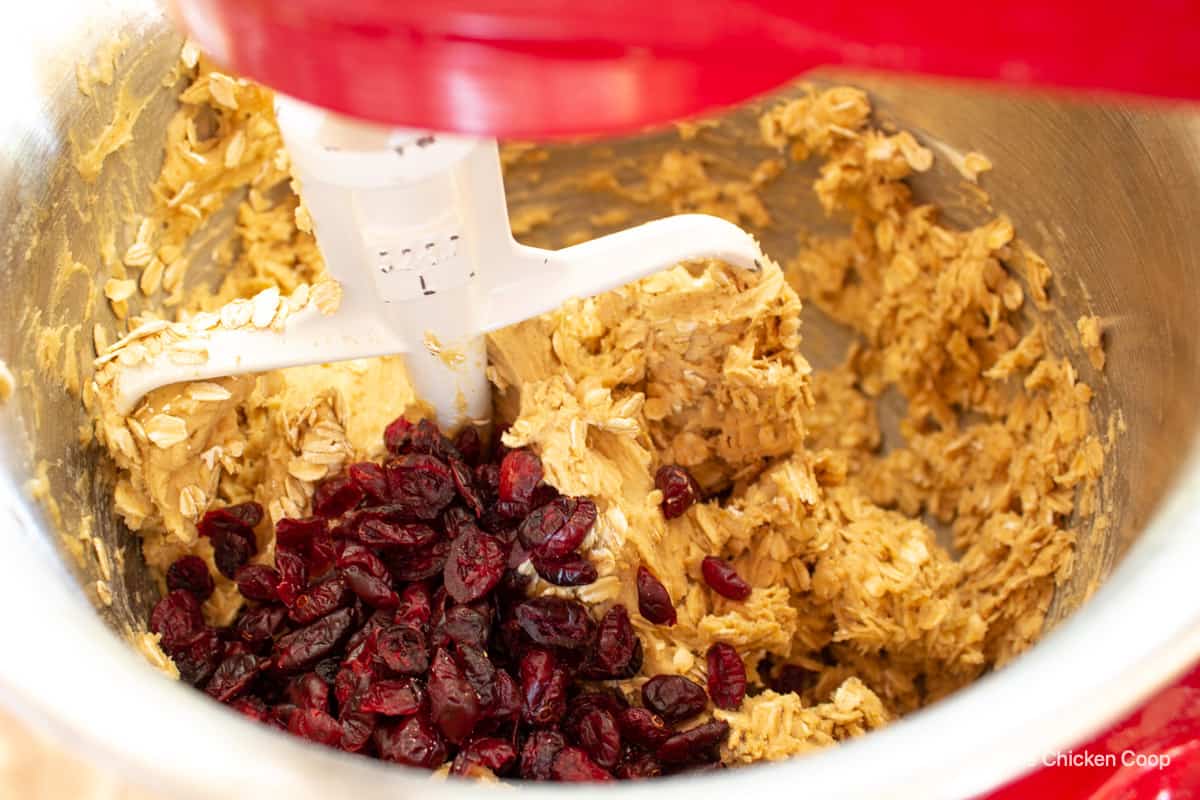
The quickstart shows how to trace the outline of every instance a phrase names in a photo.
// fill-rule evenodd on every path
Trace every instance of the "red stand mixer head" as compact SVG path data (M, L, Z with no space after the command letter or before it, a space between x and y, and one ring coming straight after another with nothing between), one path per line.
M1170 0L1149 0L1137 6L1057 0L1021 0L1000 4L932 0L918 4L862 0L852 3L804 3L793 0L611 0L595 4L564 0L446 0L425 4L376 0L173 0L176 17L204 50L228 67L299 99L355 117L401 126L505 137L543 137L626 132L732 104L768 90L820 65L839 65L1057 87L1191 99L1200 98L1200 61L1194 39L1200 25L1200 4Z

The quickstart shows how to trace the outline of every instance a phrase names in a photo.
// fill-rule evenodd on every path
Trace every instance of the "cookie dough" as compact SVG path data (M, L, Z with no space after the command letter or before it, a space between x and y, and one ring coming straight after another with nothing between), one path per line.
M1053 592L1071 571L1075 515L1091 514L1104 455L1089 409L1091 394L1036 321L1024 328L1017 318L1029 294L1039 310L1048 306L1046 263L1014 241L1013 226L1003 217L966 232L939 225L936 208L916 203L904 179L931 166L934 155L909 134L873 128L867 96L852 87L809 92L766 112L761 137L781 153L762 174L713 187L685 143L657 165L649 200L688 194L687 206L750 223L766 214L755 188L794 161L815 158L822 162L814 190L827 212L849 219L848 235L809 239L796 258L751 276L714 261L681 265L599 297L578 302L489 336L490 369L506 443L539 451L549 481L565 494L594 498L600 519L584 545L602 576L592 585L566 590L535 582L533 591L569 593L599 607L617 599L636 609L632 575L644 563L662 579L677 604L678 624L667 629L633 616L645 646L644 674L681 673L703 681L704 653L717 640L736 646L760 689L782 664L796 665L807 677L797 692L754 691L738 712L715 711L733 727L723 755L730 764L783 758L872 730L949 693L1022 652L1038 638ZM115 507L143 540L146 559L160 572L183 553L213 554L194 526L208 506L256 499L270 511L259 532L260 560L272 559L271 520L305 513L315 482L353 460L378 456L384 424L401 413L420 414L400 359L376 359L159 389L127 418L115 413L101 381L87 392L97 431L120 470ZM321 279L322 267L303 208L288 187L287 163L265 89L212 71L202 58L170 129L145 249L171 275L154 294L161 312L179 322L273 286L288 295ZM182 250L203 223L239 190L236 231L218 288L184 291ZM858 334L840 366L815 372L804 357L801 301L812 303ZM652 475L663 462L686 465L711 499L665 521ZM755 589L744 604L717 597L700 579L699 562L707 554L728 557ZM898 392L907 403L899 444L883 450L878 404L885 392ZM215 624L236 614L237 592L222 577L204 611ZM955 552L939 544L932 524L947 527Z

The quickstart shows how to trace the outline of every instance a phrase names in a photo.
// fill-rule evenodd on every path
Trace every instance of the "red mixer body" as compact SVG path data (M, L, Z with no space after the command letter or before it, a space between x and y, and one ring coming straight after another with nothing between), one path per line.
M1200 5L1192 0L1143 0L1134 12L1125 4L1071 0L1014 0L1001 4L935 0L913 3L878 0L824 3L771 0L438 0L422 3L381 0L174 0L176 16L209 53L243 73L300 99L353 116L396 125L510 137L576 136L626 132L726 106L773 88L817 66L835 64L954 77L1176 98L1200 98L1200 61L1196 46Z
M1037 770L987 795L986 800L1173 800L1189 800L1200 796L1200 666L1196 666L1175 684L1160 691L1142 706L1113 726L1092 739L1061 753L1044 753Z
M506 137L552 137L619 134L718 109L755 96L821 65L840 65L1080 91L1183 101L1200 99L1200 4L1191 0L1144 0L1137 7L1072 0L1016 0L1002 4L933 0L910 4L891 0L821 3L774 0L438 0L427 3L373 0L173 0L175 16L207 52L229 67L297 98L356 117L394 125ZM989 795L990 800L1172 798L1200 797L1200 666L1112 728L1066 754L1047 754L1040 768Z

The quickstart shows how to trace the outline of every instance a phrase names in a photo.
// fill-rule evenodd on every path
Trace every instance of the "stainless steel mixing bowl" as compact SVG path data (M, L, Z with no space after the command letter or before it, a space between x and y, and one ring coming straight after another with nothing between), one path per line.
M1183 111L1120 108L879 79L861 79L877 103L880 117L949 147L986 152L996 166L982 181L996 208L1011 214L1020 235L1051 262L1061 316L1049 321L1064 341L1076 316L1090 310L1106 320L1109 364L1102 375L1080 368L1097 392L1095 410L1102 425L1119 410L1126 426L1110 456L1103 494L1111 525L1105 530L1085 528L1073 580L1056 598L1047 635L1030 653L951 698L866 738L804 758L671 784L697 800L751 791L765 795L955 797L983 790L1034 766L1042 755L1083 739L1200 657L1200 601L1193 572L1200 561L1200 471L1196 439L1199 406L1200 231L1191 214L1200 193L1200 115ZM180 44L150 0L42 1L6 8L0 37L0 222L5 232L0 270L0 356L18 376L17 394L0 411L0 632L0 698L74 747L180 798L483 796L496 790L457 782L429 784L425 775L325 751L243 721L197 693L158 676L121 639L144 615L155 594L133 539L111 513L111 474L94 445L80 443L86 414L51 371L37 365L58 343L90 362L90 338L64 336L96 289L86 274L56 282L64 257L98 273L104 232L147 205L149 180L159 167L163 126L174 105L174 66ZM767 194L779 226L761 232L768 249L782 259L795 247L795 228L830 225L807 199L809 174L797 168ZM618 142L553 147L541 171L550 177L679 145L674 131ZM110 156L97 180L88 182L75 170L74 159L112 119L120 90L149 99L133 125L133 141ZM766 154L747 134L755 110L750 106L688 144L716 154L719 170L735 174ZM943 160L916 184L918 193L945 206L951 221L980 219L979 198ZM80 92L75 71L118 36L125 38L114 83L92 82L90 97ZM807 351L820 363L840 356L845 335L813 313L807 321ZM534 185L518 170L509 175L514 205L545 199L553 180ZM543 236L567 235L588 209L564 195L561 227ZM107 547L107 566L90 550L72 552L84 527ZM112 605L98 602L94 581L107 569L114 573ZM614 791L648 797L663 784L624 785ZM34 502L27 491L32 479L51 502ZM133 231L118 225L117 252L122 252Z

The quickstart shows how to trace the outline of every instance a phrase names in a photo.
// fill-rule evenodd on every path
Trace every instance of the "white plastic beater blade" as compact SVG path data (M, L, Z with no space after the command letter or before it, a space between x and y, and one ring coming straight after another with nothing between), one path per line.
M207 359L199 364L177 363L165 352L134 367L120 367L113 382L120 413L129 413L145 394L166 385L315 364L402 353L407 352L408 344L391 330L378 325L371 317L357 314L344 303L336 316L324 316L315 308L309 307L286 320L282 330L244 328L228 329L219 328L193 335L185 344L185 349L206 353ZM346 319L358 319L360 324L348 325Z
M590 297L688 260L713 257L744 269L758 269L762 253L753 237L726 220L698 213L669 217L556 251L520 245L511 235L496 142L424 132L389 130L338 118L294 101L281 99L278 115L304 202L310 212L328 273L342 285L342 307L329 317L310 307L289 318L280 330L217 329L202 335L209 360L199 365L175 365L165 354L133 367L122 367L115 384L121 410L129 412L149 390L172 383L404 352L416 392L437 410L439 421L446 427L491 416L483 334L552 310L568 299Z
M657 220L556 251L527 247L515 243L517 261L528 267L527 271L511 271L512 282L493 286L488 296L489 308L479 332L486 333L553 310L568 299L594 296L689 260L705 258L716 259L747 270L759 270L761 254L754 239L739 227L721 218L702 214L682 214Z

